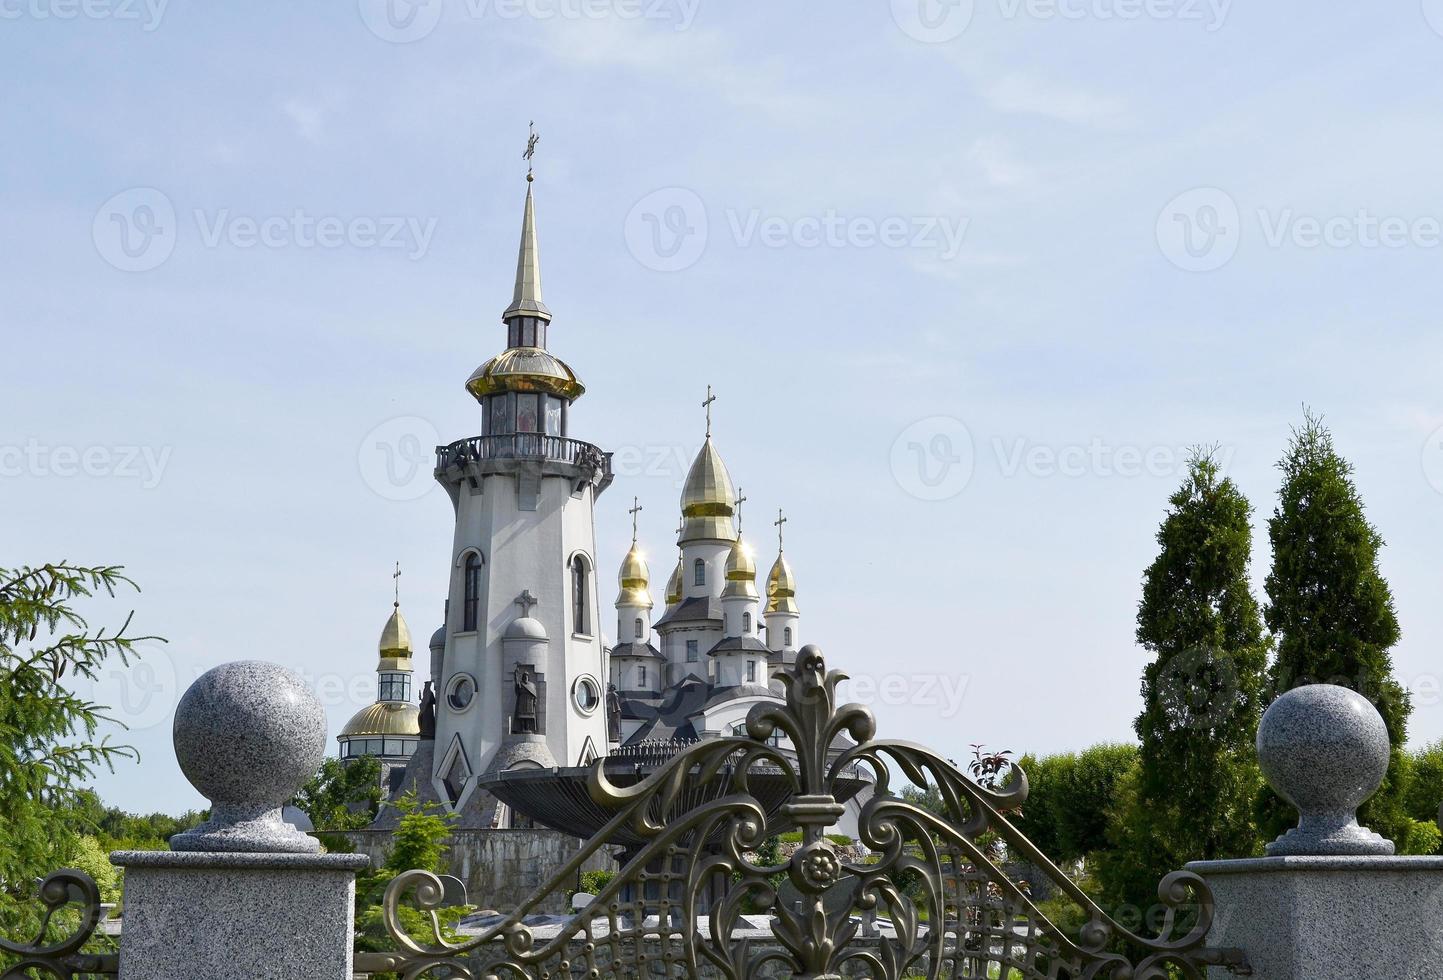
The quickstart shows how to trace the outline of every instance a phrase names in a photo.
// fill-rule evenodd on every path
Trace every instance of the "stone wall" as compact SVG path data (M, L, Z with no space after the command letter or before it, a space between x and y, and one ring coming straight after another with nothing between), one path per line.
M579 852L582 841L553 830L486 830L456 831L448 846L448 872L466 883L469 904L507 912L519 906ZM390 832L363 830L341 834L360 852L372 857L373 866L379 866L389 854L393 839ZM568 887L548 896L537 912L562 913L570 911L570 891ZM615 863L603 853L589 858L582 870L614 870Z

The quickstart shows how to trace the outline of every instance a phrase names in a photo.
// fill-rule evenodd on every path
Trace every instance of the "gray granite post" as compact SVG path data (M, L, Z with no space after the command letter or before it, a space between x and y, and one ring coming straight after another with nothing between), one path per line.
M212 802L212 819L171 841L172 852L115 852L112 861L126 870L120 962L120 980L175 980L186 976L215 980L352 980L354 875L370 864L366 855L319 855L319 843L281 819L281 806L314 774L323 756L327 734L325 711L296 674L269 663L245 662L220 666L200 677L178 704L173 728L177 759L190 782Z
M1257 980L1320 980L1397 977L1411 979L1443 977L1443 857L1393 857L1394 844L1358 825L1356 809L1376 791L1388 767L1389 739L1382 719L1368 699L1347 689L1330 685L1309 685L1283 694L1264 714L1257 737L1260 765L1271 786L1300 811L1299 825L1267 846L1267 858L1195 862L1187 867L1207 880L1217 905L1209 947L1243 949ZM1227 972L1214 968L1209 974L1222 978Z

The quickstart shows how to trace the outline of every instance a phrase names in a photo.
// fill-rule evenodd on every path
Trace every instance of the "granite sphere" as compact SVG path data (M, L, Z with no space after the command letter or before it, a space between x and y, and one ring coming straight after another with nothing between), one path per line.
M278 807L294 795L316 772L326 752L327 720L323 707L297 674L278 665L254 660L224 664L203 674L182 696L175 713L173 735L177 759L186 777L200 793L217 805Z
M1393 844L1357 825L1356 809L1376 792L1386 774L1390 757L1390 739L1383 719L1373 704L1359 693L1340 686L1321 684L1298 687L1279 697L1263 714L1256 740L1259 762L1264 776L1275 791L1299 810L1300 826L1268 846L1269 855L1392 854Z

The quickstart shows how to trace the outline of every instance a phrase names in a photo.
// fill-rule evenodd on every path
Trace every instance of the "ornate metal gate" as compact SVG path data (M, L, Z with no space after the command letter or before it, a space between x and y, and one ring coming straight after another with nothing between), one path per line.
M479 963L487 977L524 978L721 976L733 980L763 976L900 978L905 976L1042 980L1200 978L1209 964L1247 972L1241 953L1203 948L1213 917L1213 900L1203 879L1186 872L1171 873L1158 887L1165 914L1159 936L1138 936L1105 914L1004 815L1025 801L1028 783L1020 771L1004 793L985 790L935 754L910 743L876 740L874 718L864 706L835 704L841 672L827 670L819 650L805 648L794 667L777 675L786 688L786 705L758 705L746 721L747 735L695 743L637 786L617 787L598 764L589 786L596 801L616 810L614 818L531 899L464 943L447 943L434 915L442 900L441 881L426 871L412 871L393 880L385 899L386 922L400 952L364 955L360 965L406 977L474 977ZM582 865L624 826L647 841L589 906L548 935L522 921L549 896L570 890ZM1069 936L1048 919L990 855L984 842L990 834L1047 875L1088 917L1078 936ZM824 834L844 811L832 789L857 764L869 769L876 783L858 824L868 860L848 861ZM759 767L790 773L794 793L776 816L748 790L748 775ZM799 828L802 843L786 862L770 867L756 863L755 851L783 826ZM891 793L894 769L916 784L937 786L946 812L936 815ZM728 780L731 793L692 810L677 807L687 780ZM400 926L400 904L408 895L431 916L432 936L422 943ZM737 938L747 906L770 914L770 938ZM790 905L780 896L779 881L789 881L801 899ZM871 939L861 937L864 921L887 926ZM778 731L790 741L791 753L773 745Z
M1187 871L1169 874L1158 887L1163 920L1157 936L1138 935L1109 916L1027 839L1007 817L1027 799L1027 779L1019 770L1003 793L983 788L932 752L910 743L875 739L875 719L862 705L836 705L836 688L845 675L827 670L820 652L808 646L793 667L777 675L786 689L785 704L758 704L747 719L745 736L696 742L640 783L625 787L612 784L599 763L591 778L591 794L616 814L571 860L521 906L484 922L484 930L463 942L447 941L436 912L444 905L442 881L427 871L412 871L393 879L384 899L385 922L398 951L357 955L357 972L394 972L409 980L449 978L722 977L734 980L766 976L1035 980L1162 980L1173 976L1200 980L1208 965L1249 973L1241 952L1205 948L1215 909L1205 881ZM70 904L80 908L79 926L68 939L47 945L0 942L0 947L24 959L4 977L115 975L117 959L80 953L99 920L99 896L93 882L77 871L61 871L47 879L40 894L51 915ZM625 828L627 837L646 841L589 906L549 930L525 921L549 896L569 896L582 866ZM1087 921L1073 936L1046 917L988 849L993 840L1038 869L1079 908ZM844 811L835 789L843 779L854 789L858 766L870 771L875 792L860 810L859 832L866 859L849 858L824 834ZM749 775L764 769L773 780L778 769L790 775L793 793L772 813L749 789ZM800 830L801 843L786 862L759 864L756 853L768 838L790 827ZM940 816L891 792L896 772L918 786L936 786L943 804ZM724 780L728 792L688 809L686 788L699 780ZM416 939L402 926L402 902L410 902L429 918L430 938ZM740 929L747 908L768 915L769 929L759 936ZM784 900L782 886L789 881L794 898Z

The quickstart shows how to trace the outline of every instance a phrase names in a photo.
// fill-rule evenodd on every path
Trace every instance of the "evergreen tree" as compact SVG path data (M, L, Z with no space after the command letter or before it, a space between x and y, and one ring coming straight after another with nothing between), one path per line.
M1393 748L1388 775L1379 793L1364 808L1361 819L1375 830L1405 846L1411 830L1403 804L1406 787L1406 761L1402 751L1411 704L1407 692L1393 679L1390 651L1401 635L1389 588L1376 565L1384 539L1368 521L1352 479L1353 467L1336 452L1332 438L1320 419L1308 411L1279 466L1285 478L1269 529L1274 564L1266 583L1266 621L1277 642L1277 656L1271 676L1274 696L1308 683L1333 683L1356 690L1374 703L1384 718ZM1262 808L1265 833L1277 833L1291 825L1296 815L1269 791Z
M87 804L79 786L99 769L137 756L132 748L114 743L101 729L112 721L105 707L77 695L67 684L76 678L94 681L108 664L127 664L137 655L133 644L155 637L128 636L129 617L115 633L91 629L76 607L101 592L113 598L118 588L135 586L118 567L84 567L63 562L36 567L0 568L0 815L0 934L21 935L36 915L34 882L74 858Z
M1253 745L1263 702L1267 653L1258 606L1248 584L1252 531L1250 504L1231 480L1221 477L1212 452L1200 451L1193 455L1186 480L1170 499L1170 508L1156 533L1160 554L1146 571L1137 617L1137 641L1155 656L1142 677L1143 710L1133 724L1140 742L1139 765L1124 798L1113 802L1114 821L1147 832L1121 835L1115 825L1109 834L1127 855L1099 869L1109 899L1145 907L1155 900L1157 881L1192 860L1244 857L1256 854L1260 844L1253 820L1253 804L1260 781Z

